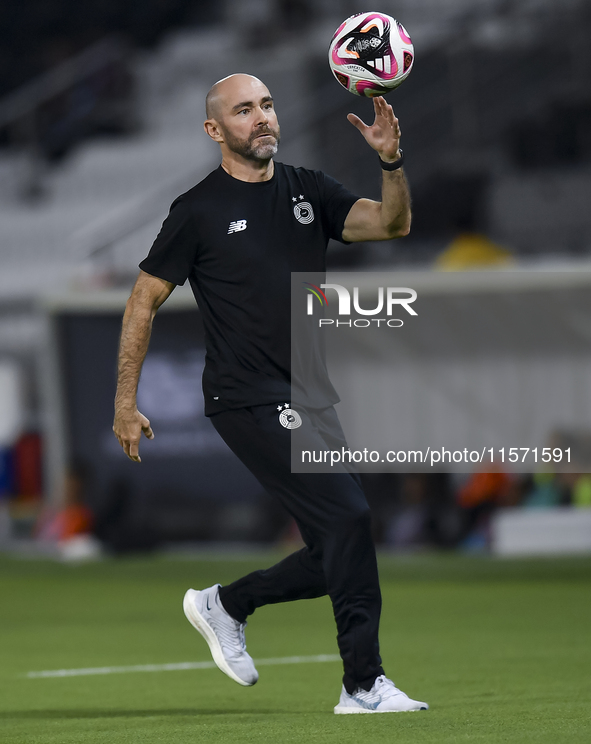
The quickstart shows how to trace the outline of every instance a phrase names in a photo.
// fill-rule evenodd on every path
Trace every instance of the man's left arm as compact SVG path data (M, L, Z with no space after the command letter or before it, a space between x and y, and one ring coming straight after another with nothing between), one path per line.
M345 220L342 236L343 240L350 242L386 240L405 236L409 233L411 221L410 194L407 182L402 167L390 171L382 170L382 202L363 198L354 203ZM398 120L394 115L392 108L383 97L378 97L374 100L375 120L371 126L366 125L360 118L350 113L347 118L360 131L367 142L378 154L384 163L393 163L402 157L399 145L401 134Z

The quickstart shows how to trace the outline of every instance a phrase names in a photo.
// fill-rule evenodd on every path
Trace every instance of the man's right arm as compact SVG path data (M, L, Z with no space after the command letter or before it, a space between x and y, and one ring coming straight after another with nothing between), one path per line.
M148 419L137 410L137 389L141 370L148 348L154 317L158 309L177 285L141 271L127 303L123 319L118 358L118 375L113 430L126 455L135 462L142 462L139 453L139 443L142 431L149 440L154 436Z

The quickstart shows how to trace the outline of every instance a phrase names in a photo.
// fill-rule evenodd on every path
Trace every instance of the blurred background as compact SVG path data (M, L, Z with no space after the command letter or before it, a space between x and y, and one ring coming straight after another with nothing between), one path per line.
M4 0L0 16L0 550L39 552L73 558L199 545L233 546L297 544L299 537L289 518L230 454L203 415L199 377L203 364L203 339L197 310L187 288L177 289L159 313L141 381L139 403L156 428L156 440L143 444L143 465L127 462L111 432L116 350L121 315L141 259L146 255L172 200L218 165L218 150L202 132L205 93L215 80L238 70L258 75L273 92L282 129L281 161L324 170L361 195L379 198L380 172L375 159L345 117L350 110L368 120L372 102L349 95L331 76L326 53L333 31L350 13L377 9L398 18L411 33L417 58L410 79L389 97L400 120L414 207L413 231L403 242L330 246L331 268L361 271L419 271L436 276L445 270L496 269L501 303L504 269L581 272L582 283L591 284L591 4L578 0L384 0L379 4L362 0L147 0L143 3ZM451 549L505 553L591 551L591 476L585 473L497 474L381 474L364 476L378 543L396 550Z

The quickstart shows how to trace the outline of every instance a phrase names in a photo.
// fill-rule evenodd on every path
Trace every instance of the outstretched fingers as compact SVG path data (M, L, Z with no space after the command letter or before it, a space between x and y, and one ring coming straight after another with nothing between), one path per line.
M347 120L363 133L367 129L369 128L358 116L352 113L347 114Z
M379 96L373 99L376 117L383 116L387 119L389 119L389 110L392 111L391 107L386 102L383 96Z
M381 96L373 98L376 116L383 116L392 128L396 138L400 138L401 134L398 119L394 114L392 106L386 102L385 98Z

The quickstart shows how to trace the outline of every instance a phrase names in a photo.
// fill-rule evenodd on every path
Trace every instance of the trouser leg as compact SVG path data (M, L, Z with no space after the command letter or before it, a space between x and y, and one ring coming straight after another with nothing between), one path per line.
M270 568L253 572L229 585L222 587L220 591L220 598L226 610L236 619L242 622L258 608L265 605L297 600L321 597L327 594L326 582L321 562L312 556L310 549L306 547L286 557Z
M344 665L344 683L349 693L359 686L369 689L378 675L383 673L379 653L378 634L381 600L374 546L371 538L369 509L357 477L349 473L291 474L290 431L280 426L275 406L258 406L253 408L226 412L212 416L212 422L224 440L268 491L278 496L299 526L306 547L267 570L256 571L221 589L220 597L228 612L241 622L258 607L274 603L330 595L338 631L337 639ZM303 413L304 425L318 431L309 418ZM327 446L322 440L318 446Z

